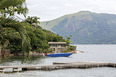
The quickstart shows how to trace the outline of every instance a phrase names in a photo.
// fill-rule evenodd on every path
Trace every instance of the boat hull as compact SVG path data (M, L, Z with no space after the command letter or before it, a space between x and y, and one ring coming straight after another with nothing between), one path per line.
M67 57L73 54L71 53L55 53L46 55L48 57Z

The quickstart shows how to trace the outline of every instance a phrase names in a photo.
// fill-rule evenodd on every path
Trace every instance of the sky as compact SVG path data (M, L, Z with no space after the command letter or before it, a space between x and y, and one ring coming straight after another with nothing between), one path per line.
M29 10L29 14L28 12L27 16L35 16L40 17L40 21L47 21L55 19L64 15L69 14L76 13L80 11L89 11L99 13L105 13L116 14L116 0L26 0L26 3Z

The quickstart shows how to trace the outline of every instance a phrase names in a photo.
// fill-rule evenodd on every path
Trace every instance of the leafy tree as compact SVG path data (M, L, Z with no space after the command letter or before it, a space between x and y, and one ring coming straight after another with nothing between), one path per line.
M26 14L28 11L27 6L26 8L25 0L0 0L0 14L2 14L2 16L6 17L10 16L14 16L15 13L20 14L24 14L22 15L26 16Z
M72 43L70 40L72 36L70 34L69 38L68 36L66 36L67 38L65 40L68 46L69 46L70 43Z
M29 45L29 40L27 34L26 36L26 31L23 25L23 24L18 21L15 21L17 20L10 17L8 16L14 16L15 13L19 14L23 14L25 16L28 10L25 4L25 0L0 0L0 16L1 14L0 19L0 33L1 37L0 38L0 43L3 44L2 42L5 42L3 40L8 33L3 33L7 30L9 29L7 28L10 28L15 31L19 33L22 39L22 47L23 53L30 50L28 49L30 48L25 48L29 46L26 45ZM8 42L8 39L4 40L6 41L7 40Z
M12 50L12 53L17 53L19 51L23 51L24 56L28 55L29 53L29 51L43 52L44 51L48 52L52 52L49 48L48 42L62 42L66 41L67 43L68 46L70 42L70 37L66 37L68 38L66 40L61 36L57 35L50 31L43 29L37 24L41 23L38 21L39 18L35 16L31 17L30 16L26 19L24 20L26 21L21 21L21 22L14 18L13 16L15 16L15 13L19 14L23 14L25 16L27 12L28 11L26 6L25 4L25 0L0 0L0 16L1 14L0 19L0 43L2 46L2 48L8 48Z
M24 21L30 24L35 28L37 27L40 22L39 23L38 19L41 19L35 16L32 17L28 16L28 18Z

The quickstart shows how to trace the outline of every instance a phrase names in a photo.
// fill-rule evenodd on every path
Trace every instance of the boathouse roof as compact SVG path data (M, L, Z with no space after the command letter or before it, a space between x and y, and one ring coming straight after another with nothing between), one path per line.
M66 44L66 42L48 42L48 44Z

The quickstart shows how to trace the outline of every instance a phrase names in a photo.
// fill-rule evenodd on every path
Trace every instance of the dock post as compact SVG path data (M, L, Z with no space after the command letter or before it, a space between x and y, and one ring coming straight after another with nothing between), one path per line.
M86 68L89 68L87 67L89 66L85 65Z
M99 63L97 66L99 67Z
M17 68L17 72L19 72L19 68Z
M4 73L4 67L2 70L2 73Z
M115 65L114 63L114 67L116 67Z
M11 70L14 72L14 69Z

